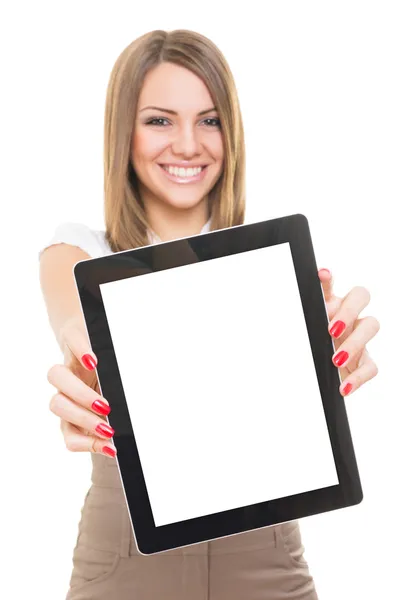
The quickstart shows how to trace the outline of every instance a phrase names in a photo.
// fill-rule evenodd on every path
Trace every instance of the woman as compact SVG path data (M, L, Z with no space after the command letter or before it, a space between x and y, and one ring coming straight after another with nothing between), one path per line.
M111 440L113 431L104 418L111 412L107 400L100 397L95 372L97 360L89 345L72 276L73 265L79 260L241 224L244 220L245 199L244 182L245 158L242 122L234 81L224 57L208 39L191 31L179 30L174 32L155 31L140 37L123 51L113 69L108 88L105 118L105 232L91 230L83 224L61 224L41 255L41 283L51 325L65 357L64 365L54 365L48 372L49 381L57 390L50 403L51 410L59 417L67 448L72 451L90 451L93 461L92 484L84 504L76 547L68 600L101 599L226 600L278 599L314 600L318 597L305 560L297 521L151 556L140 555L135 546ZM319 270L337 351L335 355L342 379L341 392L345 395L376 375L377 369L364 346L378 331L379 325L375 318L356 319L369 300L369 294L364 288L356 287L343 299L333 296L331 274L325 270Z

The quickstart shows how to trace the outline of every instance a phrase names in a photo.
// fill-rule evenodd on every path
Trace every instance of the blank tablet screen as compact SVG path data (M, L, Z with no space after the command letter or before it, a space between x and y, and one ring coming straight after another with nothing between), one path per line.
M289 243L277 245L128 278L100 285L103 301L156 527L339 484Z

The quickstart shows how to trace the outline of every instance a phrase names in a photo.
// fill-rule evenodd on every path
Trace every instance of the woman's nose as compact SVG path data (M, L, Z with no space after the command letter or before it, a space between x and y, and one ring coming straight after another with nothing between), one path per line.
M187 126L180 128L173 142L172 147L174 154L178 154L183 155L188 158L194 155L201 153L201 144L199 138L199 134L192 125L187 125Z

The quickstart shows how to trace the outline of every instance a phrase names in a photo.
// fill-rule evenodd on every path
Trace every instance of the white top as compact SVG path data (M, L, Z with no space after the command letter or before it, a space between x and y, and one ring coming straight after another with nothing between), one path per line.
M51 245L63 243L79 247L83 250L92 258L108 255L113 253L105 238L105 231L92 229L81 223L65 222L58 225L55 229L52 236L44 246L40 249L39 258L40 259L42 252ZM149 232L150 244L154 244L161 243L161 239L151 231ZM211 218L203 227L200 233L205 233L210 230Z

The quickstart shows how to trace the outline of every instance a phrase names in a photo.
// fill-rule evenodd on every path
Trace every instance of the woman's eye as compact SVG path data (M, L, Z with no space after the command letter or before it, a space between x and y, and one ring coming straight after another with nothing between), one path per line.
M207 124L207 125L213 127L215 126L220 127L221 124L219 118L208 118L203 121Z
M158 117L159 118L153 118L147 121L146 124L150 125L163 126L163 122L164 122L168 123L167 119L162 118Z

